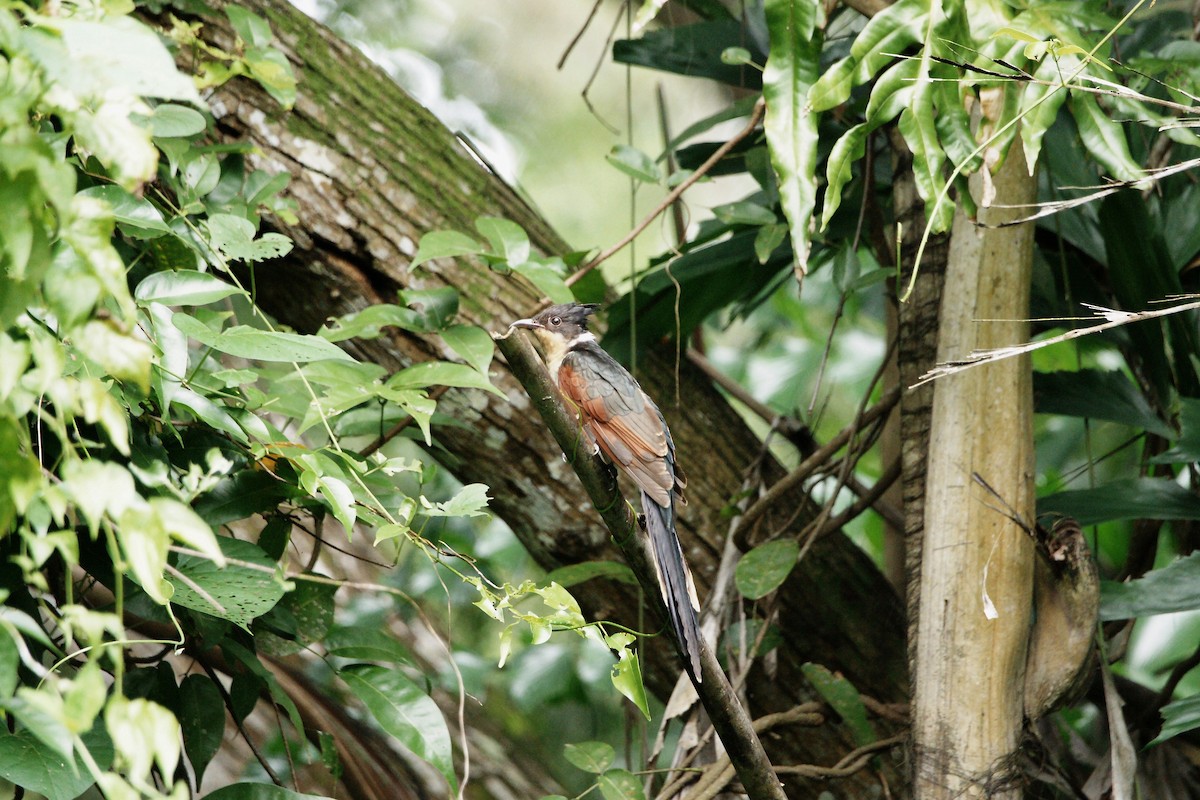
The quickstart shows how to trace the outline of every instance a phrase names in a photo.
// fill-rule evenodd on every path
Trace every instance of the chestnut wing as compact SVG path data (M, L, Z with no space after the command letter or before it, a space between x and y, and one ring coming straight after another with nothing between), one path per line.
M565 397L579 408L584 423L603 452L626 471L638 486L664 508L670 504L670 493L675 484L675 475L669 459L669 447L665 426L657 409L626 370L602 351L578 350L567 354L559 369L558 384Z

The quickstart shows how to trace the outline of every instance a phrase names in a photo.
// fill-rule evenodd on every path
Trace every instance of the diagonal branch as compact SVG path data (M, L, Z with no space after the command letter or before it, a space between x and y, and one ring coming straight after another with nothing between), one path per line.
M700 699L733 764L739 778L751 799L785 800L783 789L754 730L750 717L737 698L711 649L701 640L701 684L696 687ZM647 537L638 533L638 525L630 505L621 495L613 471L598 456L579 455L570 461L584 488L644 590L646 598L656 605L660 618L666 619ZM506 359L513 374L525 389L538 412L565 454L579 454L579 424L559 403L557 390L526 336L495 337L497 347Z

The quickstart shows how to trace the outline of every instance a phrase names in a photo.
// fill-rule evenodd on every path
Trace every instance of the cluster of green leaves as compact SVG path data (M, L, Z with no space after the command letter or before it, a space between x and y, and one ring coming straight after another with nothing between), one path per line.
M826 20L822 4L803 0L767 0L737 21L719 4L689 3L701 21L657 30L614 46L616 61L718 81L761 94L768 108L762 137L737 146L711 174L746 173L759 185L753 194L719 207L677 251L653 260L632 291L634 303L614 303L606 345L626 359L639 344L692 330L719 310L739 317L760 308L763 336L806 337L781 290L795 271L830 271L836 297L874 294L894 254L865 244L890 239L891 158L868 160L867 151L883 152L881 131L893 128L911 149L916 188L924 202L929 234L948 231L957 206L974 215L965 177L998 168L1018 140L1028 170L1040 170L1041 201L1060 201L1078 196L1063 188L1143 180L1156 140L1163 166L1193 158L1200 140L1167 103L1193 106L1200 65L1186 15L1134 1L1120 19L1102 2L1024 2L1020 0L899 0L869 19L842 7ZM1131 520L1194 521L1200 517L1195 478L1200 460L1189 444L1194 434L1197 344L1192 314L1132 327L1086 347L1072 366L1041 356L1036 383L1039 413L1116 422L1119 428L1092 429L1117 455L1087 472L1077 437L1049 420L1041 427L1042 484L1052 489L1038 507L1098 526L1098 556L1111 573L1124 573ZM1075 316L1080 301L1131 310L1193 289L1200 209L1192 180L1162 180L1154 197L1115 195L1100 203L1076 205L1040 223L1033 316ZM1105 585L1103 618L1112 620L1200 609L1194 597L1195 558L1171 562L1184 542L1163 537L1154 570L1139 582ZM737 571L738 588L749 599L764 597L780 586L796 561L794 542L771 542L746 555ZM667 146L683 168L695 168L719 145L694 140L718 123L750 114L754 94L689 127ZM1200 725L1195 698L1200 682L1184 680L1180 700L1164 709L1170 735ZM618 157L629 173L665 186L665 152L657 157L624 148ZM1159 668L1183 661L1193 648L1179 636ZM1139 458L1128 449L1130 435L1147 439L1147 456ZM1101 485L1067 490L1068 481L1088 473ZM1119 63L1112 60L1114 35L1125 34ZM801 310L800 317L818 315L822 297ZM637 307L637 343L626 308ZM784 410L800 405L791 395L778 403Z
M403 292L395 302L336 319L311 336L282 330L258 309L243 281L293 246L282 234L259 231L262 216L296 221L283 191L289 177L249 169L249 145L215 143L208 109L198 90L240 77L257 80L285 111L296 98L296 79L264 20L232 5L225 12L238 39L229 52L201 43L196 24L170 18L170 30L157 31L131 16L132 4L58 4L48 17L16 2L0 4L0 556L0 705L8 722L0 737L0 779L56 800L69 800L95 784L110 798L187 797L221 746L227 712L240 724L262 696L284 710L295 732L304 730L299 711L261 659L313 648L381 727L457 786L448 727L421 681L420 668L383 630L336 624L333 612L337 581L288 570L294 525L332 516L349 536L358 525L374 529L376 544L409 549L455 572L422 532L431 520L485 515L488 488L474 483L441 502L423 494L433 465L386 448L351 449L408 420L425 445L436 444L436 386L498 392L487 377L494 349L487 331L455 322L459 296L448 288ZM494 619L524 621L543 630L584 624L572 599L557 585L492 591L477 576L460 574ZM458 360L422 362L389 375L348 355L336 342L379 335L389 326L440 339ZM228 690L210 669L178 680L165 659L177 651L230 672ZM515 611L515 602L534 593L554 602L546 615ZM178 71L170 48L187 47L197 62L196 78ZM231 799L266 790L246 787L222 790Z

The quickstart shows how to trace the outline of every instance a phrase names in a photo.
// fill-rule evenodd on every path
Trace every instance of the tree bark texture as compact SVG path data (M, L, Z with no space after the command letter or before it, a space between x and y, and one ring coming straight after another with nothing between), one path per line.
M1029 537L972 478L976 472L1027 520L1034 516L1031 371L1028 358L1015 358L945 377L934 383L920 561L912 720L915 790L918 798L1019 797L1023 793L1010 764L1022 732L1024 671L1032 608L1032 545ZM1033 237L1032 224L1003 228L979 228L960 211L954 222L942 296L938 335L938 361L954 361L974 350L1024 342L1029 334L1028 313ZM1028 173L1017 143L995 176L995 205L1032 203L1037 183ZM993 224L1015 217L1012 212L981 208L981 222ZM971 183L978 193L983 183L977 175Z
M486 172L437 121L356 50L282 0L252 0L244 5L267 18L301 80L295 110L286 113L252 82L235 79L210 98L221 139L251 141L258 151L248 157L256 168L293 175L287 195L296 202L297 224L271 219L269 224L296 242L289 256L256 267L258 302L280 320L300 331L314 331L328 319L382 302L396 302L396 291L451 286L460 291L460 319L497 331L534 309L541 293L514 276L500 276L482 264L447 260L409 268L421 235L435 229L471 231L478 215L503 216L521 224L543 253L568 250L540 218L496 177ZM494 499L491 506L546 569L582 561L619 559L597 515L521 389L501 363L491 375L507 399L452 388L439 399L440 410L460 424L435 428L439 459L464 482L486 482ZM817 543L778 594L783 644L771 672L758 675L745 687L753 717L814 698L798 667L809 660L841 672L862 691L886 702L904 701L907 695L903 613L894 591L865 554L839 533ZM664 410L689 479L689 505L682 511L678 531L701 598L709 593L729 523L722 513L743 486L745 470L760 457L761 443L707 379L685 359L678 363L653 353L640 362L639 380ZM766 740L773 762L831 765L854 746L850 733L832 722L817 729L787 730ZM454 358L440 338L395 330L378 339L346 343L353 355L394 370L431 358ZM573 589L588 617L637 626L637 594L619 582L593 581ZM650 688L665 698L680 670L674 654L664 641L651 641L642 658ZM822 789L850 799L879 786L877 778L864 771L845 781L823 784L789 781L791 797L814 796ZM765 530L799 530L806 520L787 521L804 496L797 493L761 524ZM221 14L207 16L202 36L228 48L233 40ZM898 782L894 766L886 757L879 761L893 788ZM778 465L768 460L763 474L768 483L782 476ZM602 202L580 187L580 202Z

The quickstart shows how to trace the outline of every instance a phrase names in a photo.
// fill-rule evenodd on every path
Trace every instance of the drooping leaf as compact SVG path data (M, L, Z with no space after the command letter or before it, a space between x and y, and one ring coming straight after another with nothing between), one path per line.
M853 87L865 83L885 65L923 38L930 5L929 0L898 0L871 18L856 37L846 58L826 69L812 87L809 100L816 111L825 111L846 102Z
M1159 744L1186 732L1200 728L1200 694L1171 702L1163 707L1161 711L1163 723L1159 734L1147 747Z
M1151 571L1141 578L1124 583L1105 581L1101 583L1101 597L1100 620L1105 621L1138 618L1152 615L1200 609L1200 597L1195 590L1200 581L1200 553L1194 553L1162 567Z
M221 693L206 675L192 674L185 677L179 684L179 718L185 751L199 783L207 766L219 750L225 731L225 708Z
M638 654L633 650L626 648L620 648L618 662L613 666L611 676L614 687L640 710L648 722L651 718L647 695L642 676Z
M1182 431L1175 445L1167 451L1151 460L1155 463L1181 463L1200 462L1200 400L1193 398L1181 398L1179 419ZM1163 435L1169 438L1174 438L1173 433L1169 431Z
M1124 181L1135 181L1146 175L1131 154L1123 127L1101 109L1094 94L1072 91L1070 95L1071 110L1082 141L1088 152L1102 164L1113 178Z
M948 230L953 220L955 205L946 194L943 170L946 160L946 156L939 140L935 119L934 92L928 69L923 68L918 75L914 89L911 104L904 109L899 118L899 129L912 154L914 183L926 205L926 213L931 233L939 233Z
M762 63L765 58L765 42L747 41L746 30L740 21L727 18L654 30L636 39L616 41L613 46L613 57L615 61L689 76L709 78L735 86L756 90L761 84L761 74L752 67L723 64L719 55L730 46L748 47L756 63Z
M1127 376L1117 371L1081 370L1049 373L1034 373L1034 394L1035 410L1039 413L1056 414L1113 421L1169 438L1174 438L1174 431L1160 419L1149 406L1143 395Z
M367 665L354 665L340 670L339 675L385 731L411 752L436 767L446 779L453 793L457 791L457 780L452 763L450 735L444 718L434 702L399 670Z
M822 43L814 25L821 9L817 0L766 0L764 7L770 38L770 51L763 74L763 96L766 103L764 126L772 165L775 171L782 209L790 225L793 261L798 281L807 270L809 248L809 226L815 204L817 181L816 171L817 161L818 117L809 102L809 92L817 78Z
M1200 498L1170 479L1152 478L1139 478L1112 482L1092 489L1066 491L1040 498L1038 502L1038 514L1055 513L1074 518L1083 526L1111 520L1154 519L1162 520L1185 519L1200 519Z
M860 746L865 746L877 740L877 734L867 717L866 708L857 689L841 675L833 673L824 666L810 662L802 665L802 671L815 690L841 717L854 736L856 743Z

